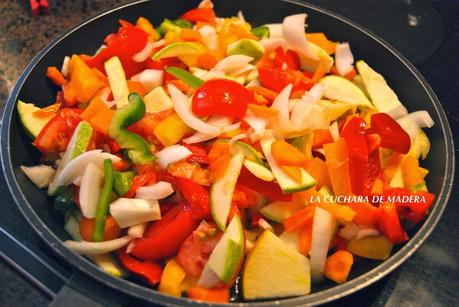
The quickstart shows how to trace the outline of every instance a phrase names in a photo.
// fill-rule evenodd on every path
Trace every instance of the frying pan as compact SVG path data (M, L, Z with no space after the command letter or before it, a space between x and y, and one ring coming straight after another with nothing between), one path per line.
M275 304L290 306L326 303L348 295L373 283L397 268L425 241L439 220L448 200L454 176L454 153L451 131L444 112L439 101L420 73L402 55L380 38L352 22L331 12L303 2L288 0L220 0L215 2L218 16L235 16L240 9L253 25L280 22L287 15L306 12L308 16L308 32L323 31L333 40L350 42L355 58L364 60L383 75L405 105L411 111L423 109L428 110L436 125L426 131L432 144L428 159L422 165L430 170L427 180L428 187L437 197L431 213L425 221L409 232L410 240L405 244L396 248L392 256L384 262L365 260L357 262L352 271L349 281L339 286L326 281L319 285L314 285L312 295L271 301L241 302L240 306L271 306ZM177 298L165 295L131 281L113 277L105 273L90 261L65 248L61 242L69 238L63 227L63 219L52 212L50 199L43 190L36 188L20 170L19 165L36 165L39 160L39 154L21 127L16 109L18 99L44 106L53 102L57 89L45 76L47 66L60 66L64 56L79 53L91 54L98 48L106 35L115 32L118 26L117 20L121 18L132 22L142 15L158 25L165 17L174 18L197 5L199 1L158 0L154 1L139 1L108 11L89 20L64 33L43 49L29 64L19 78L7 102L1 128L1 150L3 170L10 190L15 201L27 220L44 241L61 259L86 277L108 286L115 292L141 301L166 305L183 305L196 306L200 304L185 298Z

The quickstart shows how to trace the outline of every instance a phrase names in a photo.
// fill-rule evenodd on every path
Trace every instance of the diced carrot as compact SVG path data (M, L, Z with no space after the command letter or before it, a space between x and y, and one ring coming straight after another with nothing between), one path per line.
M115 239L119 236L121 229L112 216L108 216L105 222L103 240L107 241ZM79 229L81 237L85 241L93 241L93 237L95 224L95 219L82 218L80 222Z
M136 93L143 97L146 93L146 91L144 87L141 82L129 80L128 79L127 84L129 91L129 93Z
M312 177L317 181L319 186L322 187L320 186L332 187L327 167L326 163L321 159L317 157L311 160L310 160L305 164L305 168Z
M194 286L196 287L190 287L187 292L189 298L193 299L207 302L228 303L229 301L229 289L225 288L221 289L208 289L200 287Z
M271 152L273 157L279 165L283 165L302 166L308 160L305 154L298 149L292 145L284 141L277 140L272 143L271 148Z
M60 71L55 67L53 66L51 66L47 68L47 77L55 84L59 86L63 86L62 85L67 83L66 79L64 77Z
M346 142L344 138L340 138L337 142L324 145L325 156L326 158L326 163L331 184L335 195L349 195L351 192L351 187L349 169L348 147Z
M346 281L349 275L351 268L353 264L353 255L349 252L345 250L338 250L332 255L327 258L325 264L324 275L329 279L337 283L342 283Z
M324 144L332 143L334 142L333 138L329 129L316 129L314 130L313 131L313 141L312 148L315 149L323 147Z
M183 92L187 92L190 87L190 86L181 80L169 80L168 79L167 84L172 84L177 87L177 88Z
M321 78L325 75L327 71L326 69L326 65L325 61L321 60L318 65L311 79L311 83L315 84L319 82Z
M108 129L110 125L115 114L115 111L110 109L107 106L107 109L102 112L97 113L94 117L89 120L93 127L100 132L106 135L108 135Z
M218 140L213 143L208 155L209 159L211 162L216 160L223 155L229 153L229 145L227 142L219 141Z
M60 103L56 103L49 106L45 107L33 112L33 116L42 118L44 117L48 117L51 115L56 113L59 109L61 105Z
M208 170L209 170L211 179L213 182L223 177L228 167L231 156L229 153L224 153L215 160L209 165Z
M273 101L277 96L278 95L277 92L261 86L253 86L246 88L249 90L260 95L261 95L270 101Z
M314 206L308 206L296 212L292 215L284 220L283 223L285 230L289 232L292 232L304 227L312 225L314 212L315 208Z
M198 55L197 59L197 63L198 67L205 69L209 69L207 70L214 68L215 66L218 62L218 60L214 53L210 51L206 51L199 55Z
M270 103L270 101L268 100L263 96L257 93L253 93L254 99L254 103L258 105L266 105Z
M404 159L402 160L401 165L402 174L404 185L405 187L410 188L415 186L424 182L423 176L419 166L419 160L414 157L410 155L406 155Z
M254 104L250 104L249 102L248 107L248 109L256 116L258 117L269 118L277 115L278 114L278 110L266 107L267 106L262 106Z
M312 236L312 224L306 226L299 229L298 234L298 246L299 252L305 256L308 256L309 253L311 248Z
M201 40L201 33L195 30L184 28L183 27L180 31L180 32L179 36L182 41L188 41L197 42Z
M354 217L354 221L359 224L364 225L370 225L374 224L378 221L379 215L379 209L371 204L366 202L356 202L358 203L350 202L346 202L345 205L349 206L356 214Z
M67 83L67 84L62 85L63 94L65 103L69 106L75 106L73 105L77 104L77 93L72 84Z
M94 117L97 113L102 112L103 112L108 109L108 106L99 98L94 98L89 104L86 108L81 114L81 118L88 121Z

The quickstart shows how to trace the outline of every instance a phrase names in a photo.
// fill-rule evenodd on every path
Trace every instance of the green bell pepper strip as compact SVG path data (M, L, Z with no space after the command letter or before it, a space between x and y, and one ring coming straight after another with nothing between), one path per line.
M269 38L270 34L269 28L266 26L258 26L260 27L253 28L251 31L251 33L258 37L260 39L265 38Z
M99 242L103 241L104 230L105 226L106 218L108 214L109 210L109 204L113 187L114 181L114 170L112 161L109 158L104 161L104 184L101 195L100 197L96 214L94 231L93 236L94 242Z
M179 19L174 20L173 23L181 28L193 29L193 25L190 21L182 19L179 18Z
M195 76L189 72L185 70L178 67L176 67L170 66L172 67L167 67L165 68L166 72L167 72L178 79L184 82L188 85L196 89L200 87L203 83L204 85L204 80L201 79Z
M117 110L108 129L109 136L119 144L121 148L125 149L130 160L135 164L147 164L155 159L151 152L149 143L140 136L127 130L129 126L140 120L145 116L146 108L144 103L139 95L135 93L129 94L129 104Z
M135 174L133 171L121 172L114 171L114 185L113 189L115 193L119 196L123 196L126 192L128 192L132 185Z

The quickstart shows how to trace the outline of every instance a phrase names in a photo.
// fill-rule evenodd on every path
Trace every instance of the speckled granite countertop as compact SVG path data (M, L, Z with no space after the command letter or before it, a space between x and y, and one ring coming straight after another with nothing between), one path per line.
M431 85L445 108L454 136L459 130L459 84L457 74L459 67L457 56L459 48L459 2L454 0L388 0L384 1L358 0L349 1L315 0L309 2L322 6L356 21L389 41L412 61ZM457 258L459 254L459 211L454 201L459 198L459 189L454 189L451 200L441 221L424 245L402 266L383 280L341 302L341 305L404 306L457 306L459 299L457 285L459 273L459 264ZM61 32L102 11L130 1L122 0L98 0L50 1L50 14L36 17L30 14L28 1L2 0L0 4L0 114L9 93L22 70L36 53ZM50 298L36 288L2 260L0 260L0 306L45 306L50 302ZM5 196L0 199L0 215L9 214L2 211L2 205L13 201L9 195L4 179L0 176L0 193ZM415 28L406 27L407 22L420 24ZM0 252L3 247L0 240ZM377 19L374 12L378 12Z

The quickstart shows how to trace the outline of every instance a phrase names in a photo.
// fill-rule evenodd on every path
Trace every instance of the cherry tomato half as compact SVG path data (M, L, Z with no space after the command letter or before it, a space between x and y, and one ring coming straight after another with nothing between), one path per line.
M247 104L251 102L253 97L250 91L248 90L242 85L234 81L225 79L213 79L206 82L196 90L192 100L192 110L196 116L207 116L215 114L226 115L241 118L246 114L247 108Z

